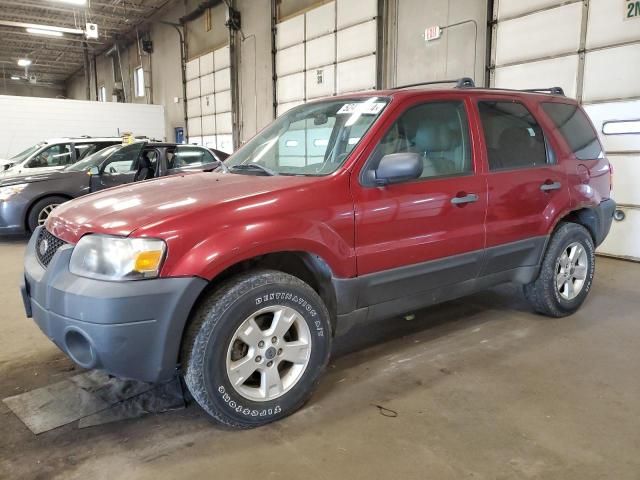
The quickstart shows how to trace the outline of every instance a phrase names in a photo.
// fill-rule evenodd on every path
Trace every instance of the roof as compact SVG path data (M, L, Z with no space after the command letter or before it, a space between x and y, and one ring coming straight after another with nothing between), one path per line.
M554 93L560 87L551 87L534 91L530 90L502 89L498 88L460 87L445 87L432 85L428 86L421 86L417 85L413 86L348 93L329 98L338 100L343 99L365 98L373 96L377 96L395 98L404 98L419 95L429 94L438 95L446 93L452 93L464 96L476 96L499 95L537 96L547 98L560 98L572 103L576 101L559 93ZM449 82L443 82L444 85Z
M121 142L123 137L95 137L83 136L81 137L62 137L47 139L43 143L49 144L69 142L80 143L84 142L89 143L99 141L103 142L108 141Z

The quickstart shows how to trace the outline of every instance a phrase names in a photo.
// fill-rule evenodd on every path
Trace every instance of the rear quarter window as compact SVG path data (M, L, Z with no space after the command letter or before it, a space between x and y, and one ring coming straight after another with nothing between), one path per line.
M603 155L602 148L596 133L585 113L576 105L560 103L542 103L542 107L544 111L552 120L578 160L587 160L600 158Z

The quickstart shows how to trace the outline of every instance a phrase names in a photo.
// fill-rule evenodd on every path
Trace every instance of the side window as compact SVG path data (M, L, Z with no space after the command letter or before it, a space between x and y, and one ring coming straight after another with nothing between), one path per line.
M203 148L187 147L178 146L176 149L172 159L168 163L169 168L178 168L215 162L212 154Z
M71 144L57 144L49 147L44 150L31 159L26 166L28 168L55 167L68 165L72 163L71 148Z
M423 162L423 172L420 178L427 178L465 174L472 172L471 152L469 136L468 120L463 102L459 101L448 101L427 103L412 107L402 114L390 128L380 142L373 154L369 169L375 169L383 156L394 153L411 152L420 154Z
M583 160L596 159L602 156L602 147L592 126L589 120L585 114L577 105L573 105L560 103L542 103L542 107L545 113L550 117L573 152L578 160Z
M116 152L107 160L103 166L103 172L110 174L129 173L137 169L137 160L143 144L132 144L134 145L129 145L122 148Z
M526 107L520 103L511 101L480 101L478 105L486 143L490 170L510 169L532 167L548 163L546 145L542 129Z
M76 162L94 153L98 150L97 144L75 144L76 158Z

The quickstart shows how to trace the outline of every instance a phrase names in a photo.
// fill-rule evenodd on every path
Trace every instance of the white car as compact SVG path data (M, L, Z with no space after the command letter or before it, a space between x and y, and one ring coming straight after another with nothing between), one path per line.
M6 160L0 159L0 173L2 177L53 170L60 170L100 150L109 146L122 143L122 137L106 137L100 138L80 137L78 138L63 138L51 139L32 146L11 158Z

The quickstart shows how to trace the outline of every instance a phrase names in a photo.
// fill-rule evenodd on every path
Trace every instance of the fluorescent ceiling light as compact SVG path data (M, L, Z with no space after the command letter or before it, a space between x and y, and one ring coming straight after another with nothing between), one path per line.
M32 61L30 59L24 58L22 58L17 61L17 64L22 67L26 67L30 65L31 65Z
M11 78L11 80L20 80L20 77L15 75L12 75Z
M85 5L87 2L87 0L53 0L59 3L64 3L76 5Z
M36 28L26 28L26 31L31 34L40 35L45 35L58 37L62 37L63 33L62 32L44 29Z

